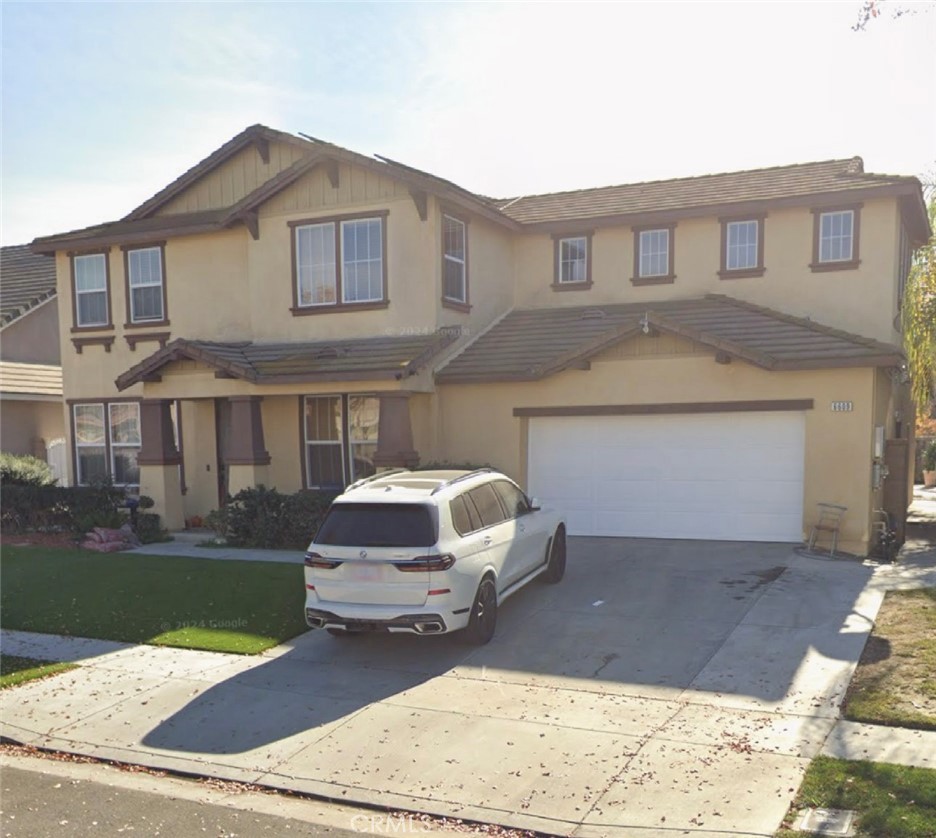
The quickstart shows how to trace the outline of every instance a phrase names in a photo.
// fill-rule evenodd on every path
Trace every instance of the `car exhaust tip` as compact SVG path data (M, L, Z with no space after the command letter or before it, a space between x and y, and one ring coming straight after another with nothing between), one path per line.
M429 622L418 622L414 623L414 627L417 633L423 634L438 633L442 631L443 627L441 623L433 621Z
M321 617L310 617L306 619L308 623L312 628L323 628L325 625L325 619Z

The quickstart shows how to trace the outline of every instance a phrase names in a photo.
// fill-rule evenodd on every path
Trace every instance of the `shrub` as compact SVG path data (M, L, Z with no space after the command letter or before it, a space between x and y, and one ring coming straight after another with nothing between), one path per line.
M142 544L169 541L171 537L166 529L162 527L159 514L144 512L138 512L135 517L134 531Z
M117 508L125 496L122 490L109 485L78 487L63 487L52 485L24 485L0 483L0 530L7 532L70 530L81 534L95 526L118 527L124 520Z
M310 490L287 495L261 485L242 490L220 509L211 511L204 522L232 546L271 549L302 549L306 547L335 495L334 493Z
M933 439L927 442L923 448L921 457L923 470L928 471L936 471L936 439Z
M27 455L16 455L6 452L0 452L0 484L5 485L32 486L50 486L55 484L55 479L48 464L35 457Z

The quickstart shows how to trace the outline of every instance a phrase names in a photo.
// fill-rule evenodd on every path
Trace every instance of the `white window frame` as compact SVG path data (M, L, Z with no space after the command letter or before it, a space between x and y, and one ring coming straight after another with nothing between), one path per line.
M341 456L341 470L344 487L359 479L354 467L354 452L356 446L374 444L378 441L355 437L351 425L350 410L350 399L355 398L377 399L377 420L379 425L379 396L374 393L349 393L339 394L330 394L317 394L304 396L302 401L303 421L303 442L304 446L302 454L304 458L306 488L330 490L335 487L312 483L311 465L308 454L310 446L338 446ZM318 399L337 400L339 411L339 440L314 440L309 438L306 416L306 407L309 402Z
M588 283L589 277L589 240L587 235L562 237L558 241L558 270L557 283L563 285ZM581 244L581 257L567 257L573 244ZM581 265L581 278L575 278L575 267ZM567 265L569 269L569 278L565 278Z
M759 251L760 222L756 219L747 219L727 222L725 230L726 240L726 248L725 255L726 259L725 270L730 271L754 270L760 267L759 262ZM747 240L742 243L732 241L733 231L739 231L743 229L749 229L753 226L753 240ZM749 256L749 260L742 262L732 261L742 255Z
M166 321L165 300L165 272L162 247L149 247L127 249L127 288L130 319L131 324L146 323L160 323ZM160 311L159 316L142 317L137 315L135 303L134 290L141 288L152 288L159 287L159 301ZM158 262L158 281L155 282L151 280L144 281L139 277L134 278L133 263L133 255L148 252L155 252Z
M342 270L341 277L341 285L342 303L351 305L365 303L381 302L384 298L384 272L383 219L379 217L370 217L354 219L340 221L340 246ZM378 241L378 258L350 259L345 249L345 231L351 228L363 225L376 226ZM348 299L348 285L349 265L366 264L372 265L376 262L378 269L378 295L364 298Z
M298 226L293 230L294 236L296 259L296 281L297 305L302 308L308 308L320 306L329 306L337 304L337 285L338 281L337 258L336 222L324 222ZM304 265L301 261L300 234L308 230L310 234L314 230L320 230L323 236L328 235L332 242L331 259L323 258L320 262ZM315 287L312 277L308 277L310 302L303 302L303 268L307 271L321 270L323 275L323 282L320 286L323 290L323 300L315 301ZM325 299L328 295L329 286L332 294L333 300Z
M73 292L75 296L75 326L81 328L105 327L110 325L110 308L108 274L107 254L103 253L79 254L73 257ZM100 261L103 283L102 287L89 290L79 290L79 265L91 261ZM81 297L102 294L104 301L104 320L83 323L81 312Z
M458 304L467 305L468 301L467 274L467 252L468 248L467 235L467 225L463 220L443 212L442 219L442 235L443 269L442 277L443 293L443 299ZM457 225L461 229L462 256L448 252L446 244L446 222ZM454 297L447 293L446 280L446 267L448 263L458 266L461 280L461 297Z
M844 209L819 213L818 246L817 258L820 264L831 264L852 262L855 258L855 237L856 211L852 209ZM831 226L835 217L849 218L849 226L848 233L835 234L830 230L826 232L826 221ZM848 241L848 253L844 256L830 256L824 257L824 246L827 242L831 253L833 243L840 243Z
M107 476L112 482L116 473L114 455L116 450L135 450L139 452L142 448L142 432L139 402L132 401L124 402L79 402L72 405L74 436L73 442L75 454L75 476L77 485L89 485L81 471L80 449L86 448L103 449L105 470ZM135 408L136 416L138 443L118 443L114 441L112 409L117 406L131 406ZM103 439L101 443L80 443L77 436L79 408L94 408L99 411L103 425ZM139 488L139 483L114 483L114 485L126 488Z
M666 277L671 275L672 269L670 262L670 238L672 231L667 227L639 230L638 241L639 245L638 262L638 278L645 278ZM664 259L663 271L652 269L653 260L658 259L662 255ZM659 246L662 241L662 247Z

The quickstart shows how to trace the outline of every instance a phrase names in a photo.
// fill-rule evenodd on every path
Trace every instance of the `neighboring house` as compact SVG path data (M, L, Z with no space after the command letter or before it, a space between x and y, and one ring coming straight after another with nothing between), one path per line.
M80 483L106 474L153 497L170 528L203 514L243 487L262 483L287 492L312 487L337 488L380 467L435 461L492 463L517 479L535 496L566 511L571 534L798 541L808 529L819 501L845 504L843 548L866 550L874 507L905 508L912 417L895 323L912 248L930 235L920 185L916 178L865 173L860 158L494 201L385 158L375 158L253 125L119 221L35 240L34 252L56 255L73 476Z
M27 245L0 248L0 450L16 454L29 454L50 462L57 477L64 483L67 476L67 465L58 312L56 294L56 272L54 259L34 254Z

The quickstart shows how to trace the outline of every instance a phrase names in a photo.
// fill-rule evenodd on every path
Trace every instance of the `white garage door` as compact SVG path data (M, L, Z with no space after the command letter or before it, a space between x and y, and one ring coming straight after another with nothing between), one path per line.
M805 415L801 412L682 414L676 415L585 417L539 417L530 419L528 471L530 493L543 504L565 512L570 535L584 535L767 541L801 541L802 525Z

